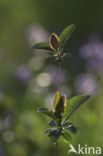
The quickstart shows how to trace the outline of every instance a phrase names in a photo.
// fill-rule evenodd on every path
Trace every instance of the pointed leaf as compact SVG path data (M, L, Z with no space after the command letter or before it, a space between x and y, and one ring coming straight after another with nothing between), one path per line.
M66 95L64 95L60 98L62 98L63 104L63 111L61 112L64 112L65 107L66 109L67 100Z
M73 125L72 125L69 127L68 128L71 132L75 134L76 133L77 133L78 128Z
M61 95L60 91L57 91L54 96L53 99L53 111L55 111L58 103L60 99Z
M50 117L51 117L51 118L56 120L56 118L53 112L51 111L46 108L39 108L37 111L42 113Z
M64 122L68 120L75 111L83 104L85 103L83 102L85 102L91 97L89 95L85 96L79 95L81 96L75 96L69 99L67 103L67 106L65 110L65 116L67 116Z
M64 128L70 127L69 126L73 123L66 121L68 122L63 123L62 126Z
M58 115L64 112L64 110L66 106L66 96L64 95L62 96L60 92L61 91L57 91L54 96L53 101L53 111L57 113L55 114L59 114Z
M57 130L57 128L49 128L44 132L47 134L49 134L50 131Z
M58 50L59 46L59 38L57 34L56 33L52 33L49 38L49 41L50 47L56 51Z
M78 128L73 125L73 124L69 122L66 122L62 124L62 126L64 129L68 129L69 130L73 133L76 133L78 129Z
M64 139L64 141L68 142L67 143L71 141L72 139L72 138L69 133L65 132L63 132L62 135Z
M73 33L75 29L75 25L74 24L70 24L72 25L67 26L60 35L59 37L60 43L60 48L62 49L63 48L65 43L66 43L67 39L69 38L72 33L72 31Z
M52 127L56 127L57 125L57 123L53 120L52 119L49 123L50 126Z
M61 132L57 129L53 129L48 132L48 136L50 137L52 141L56 143L58 140L61 134Z
M50 47L49 43L45 42L41 42L36 44L31 48L36 49L48 50L52 51L54 50Z
M64 95L65 96L61 96L59 101L56 107L56 109L55 109L57 114L59 114L63 113L66 106L66 96Z

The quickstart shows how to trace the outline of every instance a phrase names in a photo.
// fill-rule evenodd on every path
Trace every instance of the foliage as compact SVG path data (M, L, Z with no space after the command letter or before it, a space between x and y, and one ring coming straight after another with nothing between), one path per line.
M53 110L51 111L46 108L39 108L38 111L48 116L52 119L49 123L49 125L52 127L46 130L46 134L50 137L53 142L57 144L58 143L58 139L62 136L66 142L70 142L72 137L71 136L69 133L69 131L76 134L77 130L77 126L76 128L70 121L68 121L71 116L83 103L89 99L89 97L88 95L82 96L76 96L69 99L69 102L66 98L66 95L62 95L60 91L57 91L54 96L53 101ZM49 37L49 41L48 43L42 42L38 43L33 46L33 49L36 49L49 50L58 61L63 61L63 57L67 54L65 53L63 53L65 43L70 36L73 31L74 31L75 27L75 25L73 24L68 26L67 26L60 35L58 38L58 35L56 33L52 33ZM59 86L60 88L62 87L60 86ZM65 116L62 115L65 114ZM67 129L68 131L66 131Z
M69 101L67 101L66 96L63 95L62 96L60 91L57 91L54 96L53 103L53 110L51 111L46 108L40 108L39 107L38 112L40 112L48 116L52 119L49 123L49 125L52 127L46 130L46 134L48 134L48 135L52 140L52 141L56 143L61 136L63 136L64 140L66 140L66 142L70 142L71 141L71 137L69 133L69 132L76 133L78 128L73 125L70 121L68 121L70 117L76 110L78 108L85 102L89 99L89 96L78 96L70 98ZM66 111L66 116L64 116L64 115ZM67 113L68 111L68 115ZM66 131L67 129L67 133Z
M49 37L49 42L45 43L45 42L38 43L33 46L33 49L38 49L47 50L51 51L49 53L53 55L56 59L57 60L62 61L65 56L71 53L65 53L63 52L64 48L64 46L66 42L70 36L71 34L75 29L75 25L74 24L70 24L72 25L67 26L62 32L59 37L56 33L52 33Z

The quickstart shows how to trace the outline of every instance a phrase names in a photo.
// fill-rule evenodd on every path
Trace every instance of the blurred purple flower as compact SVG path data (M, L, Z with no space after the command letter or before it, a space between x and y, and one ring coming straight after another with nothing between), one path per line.
M98 91L99 87L97 82L94 77L90 74L82 74L78 76L75 83L75 87L77 91L78 92L84 94L82 93L86 94L89 93L94 94Z
M100 40L98 36L96 37L97 36L92 36L88 42L80 48L80 54L82 58L86 59L87 63L86 61L87 69L88 69L94 72L99 73L103 72L103 44Z
M16 74L17 78L18 78L23 81L28 81L29 80L31 76L31 72L26 65L23 65L19 66L16 72Z
M48 38L48 34L46 30L40 25L39 24L35 24L30 26L27 28L27 38L28 42L30 45L31 46L32 46L36 43L41 41L42 42L47 40Z
M82 47L80 49L80 54L83 58L87 58L94 57L101 58L101 56L103 60L103 44L100 42L91 42L89 43L88 43Z
M87 60L86 65L87 69L96 73L101 74L103 73L103 60L95 58L91 58Z

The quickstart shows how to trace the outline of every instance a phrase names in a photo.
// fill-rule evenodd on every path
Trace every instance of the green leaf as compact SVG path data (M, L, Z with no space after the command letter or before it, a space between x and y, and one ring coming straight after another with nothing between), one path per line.
M55 111L58 103L61 97L61 95L60 91L57 91L54 96L53 99L53 110Z
M81 96L75 96L71 98L68 100L67 99L67 104L64 114L66 117L65 121L63 122L66 122L71 116L83 103L87 101L90 97L89 95L85 96L79 95Z
M52 119L49 123L50 126L52 127L56 127L57 125L57 123L53 120Z
M31 48L35 49L39 49L52 51L54 50L50 47L49 43L45 42L41 42L36 44Z
M63 138L66 143L71 142L72 138L69 133L65 132L62 133Z
M61 132L57 129L52 129L47 132L49 137L50 137L53 142L56 143L61 135Z
M67 26L60 35L59 38L60 44L60 48L63 49L64 45L72 33L72 31L73 33L75 29L75 25L74 24L70 24L72 25Z
M64 129L70 127L72 123L67 121L68 122L63 123L62 126Z
M55 120L56 120L56 118L53 112L49 110L46 108L39 108L37 111L46 115L50 117Z
M57 91L54 96L53 101L53 111L57 113L55 114L59 114L63 113L66 106L66 96L65 95L61 95L60 91Z
M75 134L77 132L78 128L73 125L73 124L69 122L66 122L62 124L62 126L64 129L68 129L69 130L73 133Z
M45 132L51 139L54 143L56 143L61 135L61 131L56 128L50 128L45 131Z
M72 133L76 134L78 129L78 128L73 125L72 125L69 127L68 128Z
M48 133L54 130L57 130L57 128L48 128L45 132L45 134L50 134Z

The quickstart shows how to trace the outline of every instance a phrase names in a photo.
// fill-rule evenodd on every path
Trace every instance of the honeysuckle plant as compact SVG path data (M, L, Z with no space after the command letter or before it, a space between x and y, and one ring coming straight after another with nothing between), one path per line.
M52 110L50 110L47 108L43 107L38 109L38 112L40 112L51 118L49 125L50 126L46 131L46 133L52 140L57 145L59 138L63 137L66 142L69 143L71 140L71 133L75 133L74 134L78 131L79 128L74 125L70 120L70 118L75 112L78 108L88 100L90 96L88 95L80 95L72 97L68 99L67 100L66 95L62 95L61 91L56 91L53 98ZM73 23L65 28L59 36L55 33L51 33L49 37L48 42L42 42L38 43L33 46L33 49L40 49L44 50L49 51L49 54L53 56L56 59L54 60L58 60L60 64L63 62L63 58L68 55L70 56L70 53L65 53L64 50L64 46L66 42L69 38L75 29L75 25ZM59 82L59 80L58 79L58 84L60 85ZM61 86L59 86L59 87L60 88Z
M68 55L68 56L72 56L71 55L70 53L64 53L64 46L66 42L74 31L75 30L75 26L76 25L72 24L68 26L62 31L62 32L59 36L55 33L54 32L50 34L48 41L49 42L40 42L36 44L31 48L36 49L40 49L49 51L49 55L50 54L57 60L61 62L62 60L63 62L63 58Z
M54 96L53 99L52 110L50 110L44 107L38 109L38 112L40 112L50 117L51 119L49 123L50 129L49 127L46 131L46 134L51 138L54 143L57 143L59 138L62 136L66 142L70 142L72 138L71 137L70 132L75 134L77 132L78 128L79 127L75 127L73 123L71 123L70 118L79 107L83 104L89 99L89 95L84 95L86 96L81 95L72 97L68 99L67 100L66 95L61 95L63 94L59 91L57 91Z

